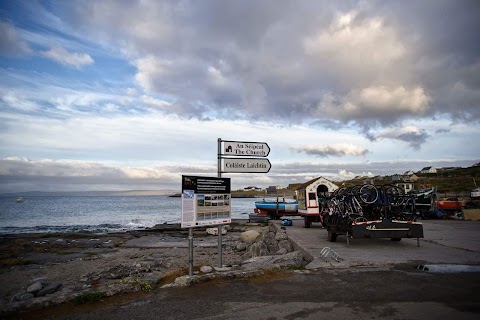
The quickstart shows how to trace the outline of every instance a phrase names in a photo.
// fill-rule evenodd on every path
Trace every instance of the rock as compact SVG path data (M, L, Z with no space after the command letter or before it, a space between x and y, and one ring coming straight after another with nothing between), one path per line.
M276 254L278 255L282 255L288 253L287 249L283 248L282 248L278 250Z
M235 249L240 252L243 251L245 251L247 247L247 246L244 242L240 242L236 245Z
M16 293L15 295L11 297L10 302L10 303L14 302L19 301L20 297L24 294L26 293L23 291L20 292Z
M24 301L32 299L35 296L31 293L24 293L24 294L20 296L18 301Z
M213 271L213 268L210 266L202 266L200 269L201 272L204 273L209 273Z
M266 244L269 252L274 253L278 251L278 249L279 249L277 240L275 238L275 233L273 232L268 232L263 237Z
M31 293L34 294L41 290L43 287L42 283L38 282L36 282L29 286L26 291L27 293Z
M242 269L265 268L286 268L290 266L306 265L306 260L302 254L298 251L294 251L283 255L270 256L254 257L247 260L242 263Z
M265 242L263 241L258 241L254 243L248 248L248 252L251 257L266 256L268 253L268 248Z
M233 269L230 267L213 267L214 270L219 272L223 272L230 271Z
M37 292L35 296L37 297L41 297L46 295L47 294L52 294L59 290L62 286L62 284L60 283L53 283L46 285L44 288Z
M122 279L131 275L137 272L135 265L134 266L124 265L117 265L103 272L102 274L105 278L110 279Z
M281 230L280 230L276 233L275 238L277 241L284 240L288 239L288 237L285 231Z
M282 249L284 249L288 252L290 252L294 251L293 248L292 244L287 240L282 240L278 242L278 246L279 250Z
M176 278L174 283L178 286L187 286L191 284L191 277L189 276L183 276Z
M216 228L207 228L206 230L207 234L213 235L216 236L218 235L218 227L214 227ZM221 230L222 235L225 235L227 233L227 229L224 227L222 227L222 232Z
M260 233L256 230L247 230L249 231L242 232L239 237L240 241L248 243L253 243L260 235Z

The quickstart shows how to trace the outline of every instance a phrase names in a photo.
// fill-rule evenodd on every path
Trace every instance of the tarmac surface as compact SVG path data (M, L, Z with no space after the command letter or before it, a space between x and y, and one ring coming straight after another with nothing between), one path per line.
M188 287L161 289L145 294L118 297L92 305L82 306L71 306L39 312L31 318L44 319L202 319L216 320L225 319L293 320L334 319L457 319L480 319L480 273L474 268L465 273L451 268L446 272L430 272L424 269L418 269L417 265L461 265L480 266L480 221L427 220L423 222L425 239L421 239L419 248L416 239L403 239L399 242L388 239L351 239L348 248L345 236L339 236L336 243L327 242L327 231L318 224L313 224L310 229L303 228L303 220L293 219L293 226L285 227L289 238L302 250L313 259L306 269L275 274L270 277L241 279L221 279L198 284ZM329 247L339 254L339 262L320 256L323 247ZM279 228L281 221L273 221Z
M392 241L388 239L349 239L350 244L348 247L346 236L339 235L336 242L328 242L327 237L327 231L318 223L314 223L311 228L304 228L304 221L299 217L290 217L294 225L285 227L290 240L294 242L298 248L314 259L306 268L311 269L330 267L382 267L399 264L424 264L428 263L439 264L467 264L480 265L480 221L440 220L423 220L424 238L419 238L420 246L417 246L417 239L403 239L399 241ZM329 255L327 259L322 257L321 252L326 247L334 250L340 258L338 262L333 259ZM280 219L273 221L280 228Z

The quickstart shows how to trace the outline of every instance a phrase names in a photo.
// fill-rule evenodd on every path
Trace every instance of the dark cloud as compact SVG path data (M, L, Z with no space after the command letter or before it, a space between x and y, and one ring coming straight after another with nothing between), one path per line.
M173 95L178 103L168 111L201 118L207 115L224 116L232 112L247 119L276 119L290 122L309 121L315 122L332 121L345 125L349 123L389 126L405 119L444 114L477 122L479 118L479 96L478 49L476 31L480 29L480 15L477 1L448 1L415 3L401 2L370 3L351 1L333 4L319 1L194 1L90 2L80 1L74 10L61 5L67 21L93 38L120 46L135 60L137 83L151 94ZM132 22L118 26L118 20ZM446 16L458 18L442 19Z
M349 144L334 144L336 145L314 146L290 147L290 149L296 152L303 153L310 155L321 157L333 157L356 156L366 156L369 152L368 150L360 147Z
M405 127L397 127L390 129L384 131L378 134L377 138L385 138L402 141L408 143L412 148L417 150L420 149L421 145L426 142L428 137L430 136L424 129L420 129L412 126L407 126Z

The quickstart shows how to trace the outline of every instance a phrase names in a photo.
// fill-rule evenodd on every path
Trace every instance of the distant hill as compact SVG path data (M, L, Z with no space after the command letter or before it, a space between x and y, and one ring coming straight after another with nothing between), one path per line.
M26 192L6 193L0 195L1 196L149 196L170 195L174 194L178 191L170 190L130 190L128 191L83 191L61 192L30 191Z
M437 173L431 174L414 173L418 176L418 180L415 183L415 188L419 188L420 185L425 185L436 186L439 193L459 193L470 192L475 186L474 178L478 186L480 186L480 163L479 163L467 168L455 168L437 169ZM361 178L337 182L334 182L339 186L343 185L348 186L359 184L363 184L365 180L372 179L370 178L365 177ZM378 185L388 184L392 183L391 176L382 176L373 178L375 184Z

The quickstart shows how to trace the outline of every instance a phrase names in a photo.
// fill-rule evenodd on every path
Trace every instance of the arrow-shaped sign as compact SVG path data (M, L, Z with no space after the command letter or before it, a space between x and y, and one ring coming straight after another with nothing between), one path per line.
M253 142L231 141L223 141L224 144L223 149L224 155L229 156L239 156L243 157L247 156L260 157L267 157L270 151L268 144L263 142Z
M222 172L227 173L268 173L271 167L271 163L268 159L258 158L260 159L250 158L223 158L223 168Z

